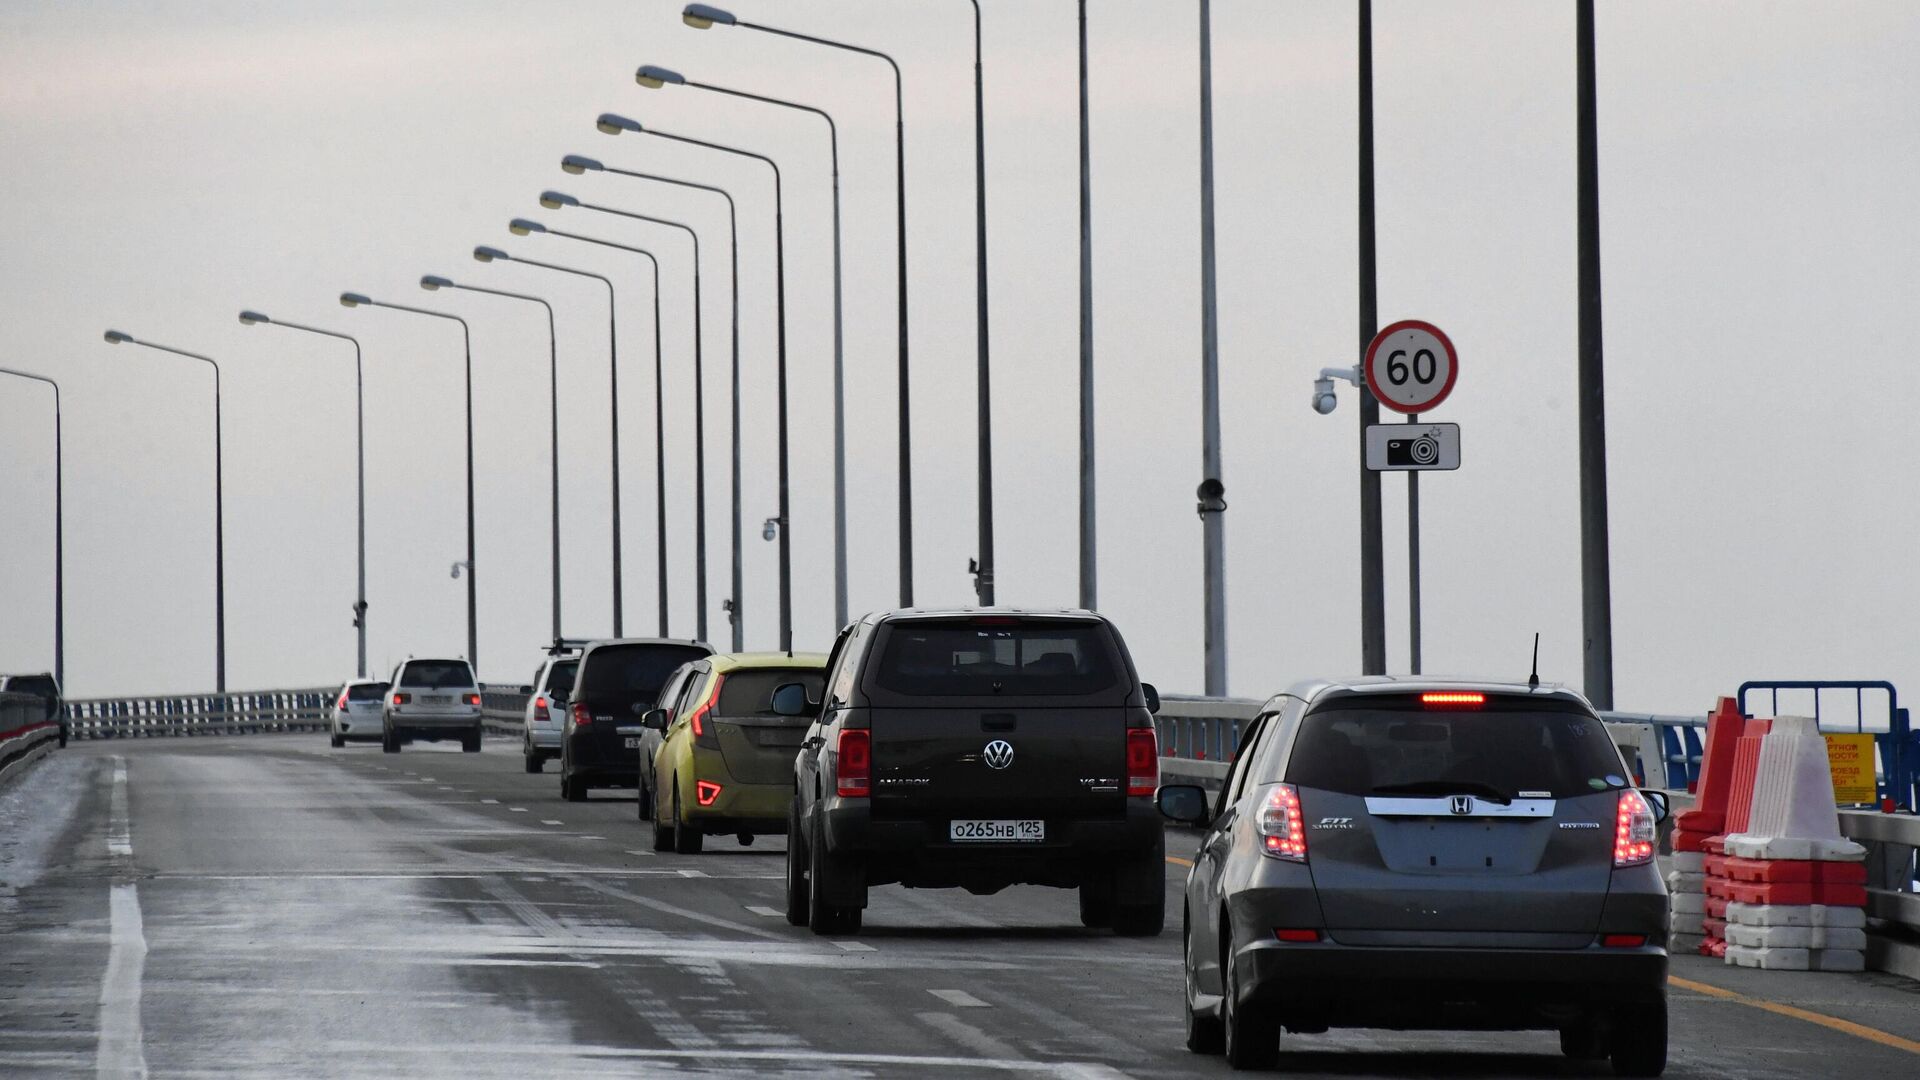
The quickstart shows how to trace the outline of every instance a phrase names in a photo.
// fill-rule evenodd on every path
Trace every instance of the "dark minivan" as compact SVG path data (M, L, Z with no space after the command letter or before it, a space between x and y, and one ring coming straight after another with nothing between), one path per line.
M1156 934L1162 928L1165 888L1163 828L1154 804L1158 772L1154 689L1139 680L1120 635L1106 619L1092 612L985 608L935 611L916 609L868 615L842 632L828 661L824 701L812 702L798 685L775 691L775 712L816 714L795 764L796 788L789 824L787 918L824 934L858 929L870 886L896 883L917 888L962 888L985 895L1019 883L1078 889L1082 923L1126 934Z
M1602 720L1579 694L1560 687L1376 677L1302 684L1268 701L1243 731L1238 755L1213 807L1199 787L1167 785L1158 796L1169 817L1206 828L1185 889L1186 1018L1190 1050L1226 1054L1234 1068L1270 1067L1277 1060L1280 1031L1321 1032L1333 1027L1550 1031L1572 1059L1609 1058L1620 1076L1658 1076L1666 1055L1667 897L1654 859L1665 794L1638 791Z
M581 652L561 737L560 790L566 801L584 801L591 788L638 788L640 749L646 731L641 719L652 708L667 681L681 665L713 654L713 649L705 643L687 640L657 639L623 639L593 642Z

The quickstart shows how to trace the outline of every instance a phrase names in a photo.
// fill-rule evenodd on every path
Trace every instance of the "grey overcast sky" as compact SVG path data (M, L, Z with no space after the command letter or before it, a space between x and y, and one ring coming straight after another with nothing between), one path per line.
M716 197L623 178L561 174L564 153L723 184L739 194L747 643L775 643L775 548L758 537L775 504L771 191L763 167L654 139L596 133L599 111L777 156L786 179L797 641L823 648L832 628L829 185L824 131L796 114L631 80L642 62L829 108L842 131L853 609L888 607L895 588L892 110L884 64L747 32L682 27L677 0L182 3L14 0L0 8L0 364L51 373L65 386L69 685L76 697L212 687L212 387L202 364L101 342L105 328L219 356L226 376L229 681L236 688L322 684L352 674L353 380L345 344L235 321L241 307L359 335L366 348L372 663L465 647L464 588L447 573L463 552L460 343L450 323L336 305L341 289L467 314L474 325L482 676L526 679L548 628L545 339L537 307L417 288L421 273L551 297L558 311L567 631L609 630L606 297L597 282L469 259L476 242L609 274L618 288L628 631L654 630L651 281L637 256L505 231L514 215L657 249L662 260L674 634L692 633L691 282L687 244L671 231L536 203L542 188L690 222L703 232L712 638L723 642L728 539L725 213ZM1920 254L1912 194L1920 166L1920 7L1906 3L1601 2L1597 42L1618 704L1690 712L1748 677L1916 677L1912 412L1920 373L1903 343ZM1438 418L1464 426L1465 467L1424 487L1427 669L1520 676L1537 629L1545 677L1579 683L1573 4L1540 0L1376 3L1380 315L1434 320L1460 348L1463 376ZM1354 398L1323 418L1306 404L1313 372L1356 356L1354 12L1351 3L1218 0L1213 8L1231 691L1246 696L1359 665ZM1091 66L1101 605L1125 630L1145 677L1172 691L1201 687L1197 56L1194 0L1094 0ZM1076 595L1077 296L1075 6L1070 0L984 0L999 575L1003 602L1068 605ZM974 527L971 7L962 0L738 0L741 16L891 50L905 69L918 587L921 602L967 602ZM42 388L0 379L0 671L51 666L51 418ZM1404 485L1386 480L1390 663L1406 665Z

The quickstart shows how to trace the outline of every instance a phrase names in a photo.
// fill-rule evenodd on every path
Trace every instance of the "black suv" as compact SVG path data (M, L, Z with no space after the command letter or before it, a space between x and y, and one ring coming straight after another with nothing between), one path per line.
M59 728L58 745L65 748L69 740L70 727L63 701L61 689L55 676L49 673L0 676L0 692L21 694L40 698L44 703L44 721L58 721Z
M568 801L584 801L590 788L638 788L640 751L645 733L641 718L652 709L669 678L684 664L713 654L712 647L697 641L661 639L623 639L593 642L580 655L561 736L560 794Z
M783 715L817 714L796 760L795 793L788 823L787 918L823 934L858 930L870 886L956 887L987 895L1017 883L1079 889L1082 923L1130 935L1155 935L1162 929L1165 891L1164 834L1155 803L1159 753L1151 716L1158 693L1138 679L1120 634L1107 620L1091 612L995 609L913 610L868 615L841 632L828 661L824 702L812 703L798 683L777 689L773 709Z

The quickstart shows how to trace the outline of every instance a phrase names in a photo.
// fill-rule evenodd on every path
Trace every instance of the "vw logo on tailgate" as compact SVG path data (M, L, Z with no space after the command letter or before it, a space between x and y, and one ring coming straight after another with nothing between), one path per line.
M1007 740L994 740L985 745L982 756L985 763L991 768L998 770L1006 769L1011 765L1014 757L1014 749Z

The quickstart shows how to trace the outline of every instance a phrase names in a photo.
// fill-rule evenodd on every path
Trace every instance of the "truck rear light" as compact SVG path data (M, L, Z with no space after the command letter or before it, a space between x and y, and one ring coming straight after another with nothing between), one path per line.
M584 703L573 703L571 710L572 721L575 727L583 727L590 726L592 719L590 708Z
M410 702L411 696L405 693L396 692L392 694L391 703L396 706L406 704Z
M1617 801L1614 867L1626 867L1646 864L1653 859L1656 843L1656 821L1652 810L1644 797L1637 791L1629 789L1621 792Z
M343 711L349 709L349 695L344 691L340 696L337 702L337 708Z
M699 806L706 807L712 806L722 792L722 785L707 781L696 781L696 799Z
M838 760L836 770L837 794L842 797L867 797L871 792L872 752L870 731L866 729L843 729L839 736L837 747Z
M480 706L482 703L482 697L479 693L466 694L466 703L470 706Z
M726 680L725 675L715 675L710 690L701 702L690 715L689 723L697 746L709 749L717 749L719 745L717 735L712 729L709 721L713 710L716 705L722 686Z
M550 716L548 700L543 694L535 698L533 716L535 721L543 723L550 722Z
M1646 935L1636 934L1607 934L1602 936L1601 943L1603 947L1612 948L1637 948L1644 947L1648 941Z
M1472 692L1430 692L1421 694L1421 702L1428 708L1476 709L1484 706L1486 699L1484 693Z
M1319 929L1305 928L1277 928L1274 934L1279 941L1291 943L1314 943L1320 941L1321 935Z
M1261 837L1264 852L1271 857L1303 863L1307 860L1307 844L1299 799L1296 791L1291 784L1280 783L1272 786L1258 816L1256 828Z
M1126 733L1127 794L1131 797L1152 797L1156 792L1158 781L1158 753L1156 732L1151 728L1129 728Z

